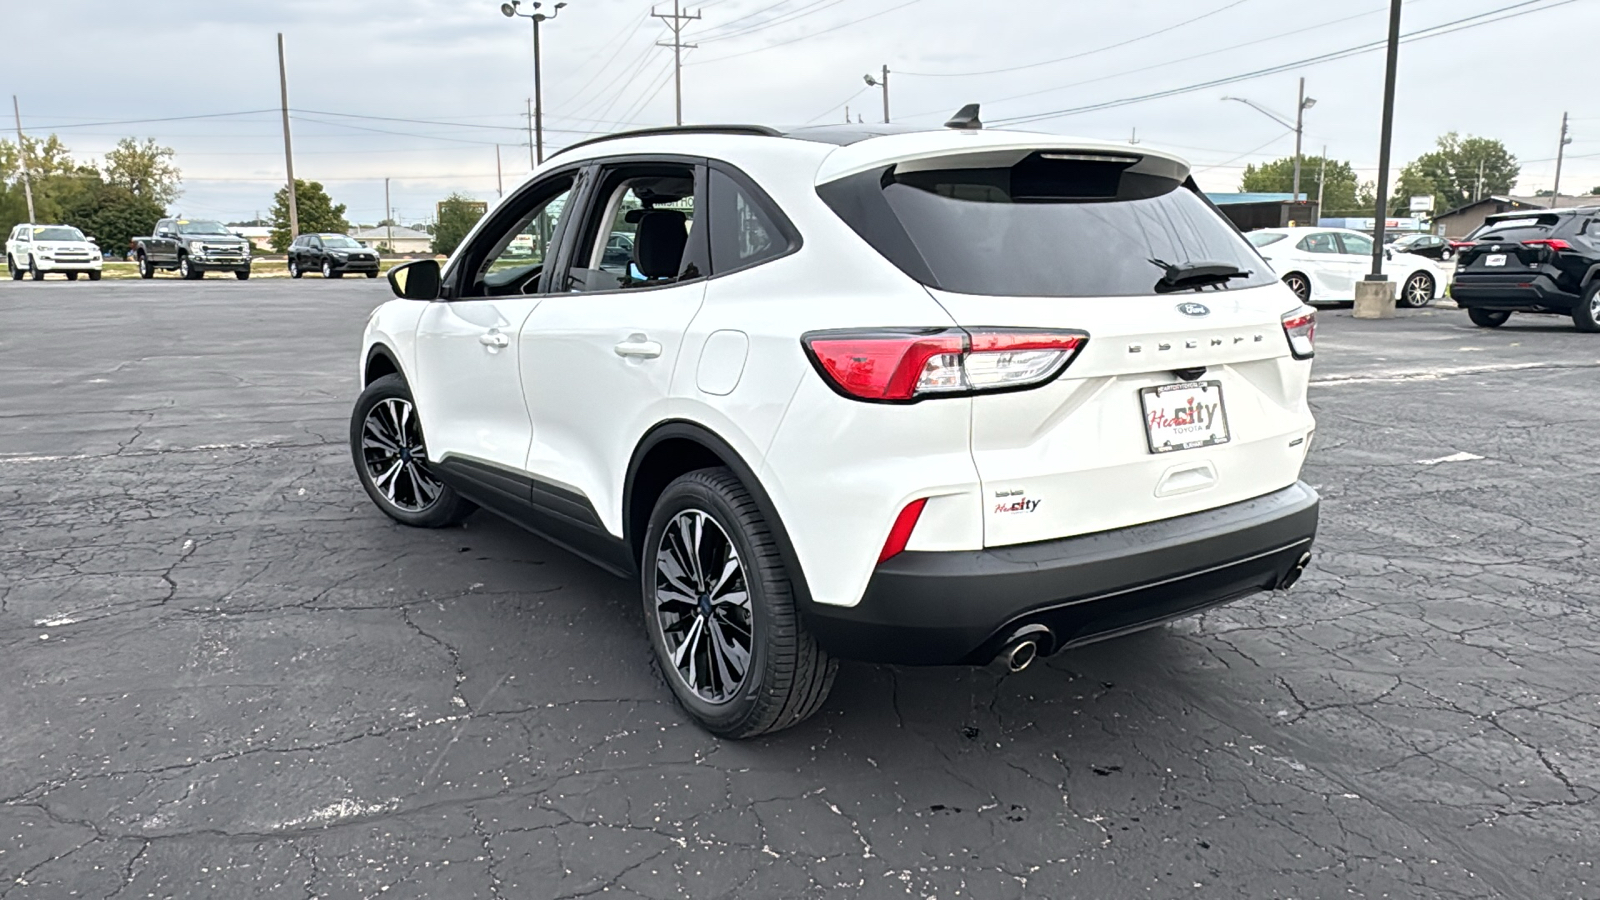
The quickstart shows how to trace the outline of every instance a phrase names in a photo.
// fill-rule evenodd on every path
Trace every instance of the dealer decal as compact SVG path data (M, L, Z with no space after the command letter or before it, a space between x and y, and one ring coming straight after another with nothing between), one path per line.
M1007 514L1030 513L1035 512L1042 503L1042 498L1031 499L1026 497L1023 491L1015 490L1016 491L996 492L996 497L1006 499L996 505L993 510L994 514Z

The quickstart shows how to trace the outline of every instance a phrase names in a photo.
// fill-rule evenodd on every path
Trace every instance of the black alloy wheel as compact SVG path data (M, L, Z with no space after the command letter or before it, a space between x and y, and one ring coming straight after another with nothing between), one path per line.
M1399 306L1406 308L1424 308L1432 302L1435 288L1435 283L1432 276L1424 272L1416 272L1411 275L1402 286L1397 302Z
M1311 285L1307 277L1297 272L1293 272L1285 276L1282 280L1291 290L1302 303L1309 303L1311 296Z
M793 587L769 525L745 486L726 468L713 468L686 473L670 483L656 502L645 538L640 570L646 626L661 670L681 705L708 731L727 738L747 738L796 725L822 708L838 666L807 632L795 606Z
M362 485L376 505L393 519L407 525L436 528L457 524L477 508L434 475L429 466L425 438L412 396L402 376L390 375L375 380L360 396L353 411L350 437L352 453Z

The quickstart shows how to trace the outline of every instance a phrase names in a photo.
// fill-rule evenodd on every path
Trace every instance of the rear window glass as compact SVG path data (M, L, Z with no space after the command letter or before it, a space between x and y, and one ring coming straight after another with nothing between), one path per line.
M1263 247L1285 239L1287 235L1279 233L1257 232L1251 232L1245 236L1253 246L1259 247Z
M1274 283L1269 269L1236 230L1202 198L1175 180L1129 171L1133 159L1088 159L1076 154L1040 152L1006 168L959 168L898 172L892 167L842 179L819 188L819 194L854 230L910 276L937 289L975 295L1089 297L1154 295L1169 267L1202 262L1235 267L1246 274L1225 284L1233 288Z
M1547 237L1551 230L1551 226L1535 223L1519 223L1510 227L1500 224L1486 228L1476 236L1476 240L1483 241L1520 241Z

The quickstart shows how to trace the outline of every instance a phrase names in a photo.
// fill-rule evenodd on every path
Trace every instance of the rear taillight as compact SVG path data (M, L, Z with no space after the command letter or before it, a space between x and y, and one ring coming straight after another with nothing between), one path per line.
M1534 239L1522 242L1523 246L1532 247L1546 247L1553 251L1563 251L1571 249L1570 243L1561 239Z
M953 328L936 330L823 331L807 333L801 341L817 369L837 392L854 399L879 402L913 402L930 397L1022 389L1046 384L1060 374L1089 340L1087 333L1063 330Z
M1450 249L1457 251L1461 251L1475 246L1475 242L1471 241L1453 241L1448 244Z
M1315 317L1315 310L1309 307L1303 307L1282 316L1282 325L1293 356L1297 359L1308 359L1314 356L1315 332L1316 328Z

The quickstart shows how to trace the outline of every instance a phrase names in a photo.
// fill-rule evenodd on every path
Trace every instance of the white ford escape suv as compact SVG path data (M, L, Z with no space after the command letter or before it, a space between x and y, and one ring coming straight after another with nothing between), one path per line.
M1315 427L1306 400L1315 319L1195 188L1184 161L1151 149L973 127L964 130L905 131L869 125L781 132L761 127L689 127L628 133L579 144L554 157L480 222L446 265L420 260L390 272L397 299L377 308L367 325L350 440L362 484L384 513L410 526L445 527L484 506L640 585L646 627L672 690L697 721L719 735L747 737L801 722L825 701L839 657L904 664L1027 664L1034 656L1137 630L1263 590L1288 588L1307 564L1318 520L1318 495L1297 479Z

